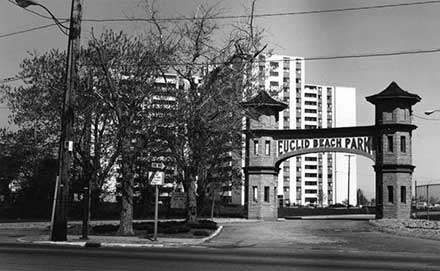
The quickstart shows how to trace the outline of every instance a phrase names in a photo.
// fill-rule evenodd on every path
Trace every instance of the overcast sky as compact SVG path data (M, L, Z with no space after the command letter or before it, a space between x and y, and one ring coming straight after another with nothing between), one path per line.
M310 57L348 55L440 48L440 3L423 5L303 15L279 16L256 19L257 25L266 29L266 41L276 54ZM440 52L434 53L379 57L306 61L306 83L312 83L355 87L357 91L357 107L358 125L374 125L374 107L366 101L365 97L380 92L394 80L405 90L418 94L423 100L414 107L414 115L424 117L423 111L431 109L440 109L439 93L440 79ZM36 50L41 52L54 48L66 49L67 39L56 27L52 27L26 33L0 38L0 79L16 75L21 61L26 55L26 51ZM414 123L419 127L413 134L413 162L416 167L414 177L419 183L425 183L440 179L440 140L440 112L427 118L437 120L425 120L415 116ZM353 7L417 2L415 0L258 0L256 8L256 14L335 9ZM138 0L85 0L83 18L122 18L141 15ZM164 17L189 15L199 3L217 4L223 9L225 15L240 15L244 13L243 7L249 6L250 1L240 0L209 1L186 0L157 0L157 4ZM50 20L38 17L12 4L6 0L1 0L0 5L0 35L48 24ZM358 157L358 185L366 191L369 197L373 196L374 186L374 172L371 166L372 162L362 157ZM98 32L105 27L124 30L133 33L142 29L143 25L138 23L103 23L83 23L82 42L86 42L90 34L91 26ZM59 18L70 17L70 0L39 0ZM7 126L7 110L0 104L0 127ZM43 13L37 6L28 8ZM232 22L223 20L222 25Z

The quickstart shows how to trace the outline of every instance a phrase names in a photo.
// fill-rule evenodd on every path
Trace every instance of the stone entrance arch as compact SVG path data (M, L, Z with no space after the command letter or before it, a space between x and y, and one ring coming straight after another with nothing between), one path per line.
M376 177L376 218L409 218L411 202L411 185L412 173L415 168L412 164L412 132L416 127L412 122L412 106L421 100L419 96L403 90L393 81L386 89L379 93L365 98L375 106L375 125L367 126L315 129L278 130L278 113L287 108L286 104L274 100L265 92L261 92L249 101L243 103L253 117L247 119L245 133L246 137L245 174L245 203L248 218L267 219L277 219L277 177L280 163L291 157L308 153L325 152L346 152L365 156L375 162L374 168Z

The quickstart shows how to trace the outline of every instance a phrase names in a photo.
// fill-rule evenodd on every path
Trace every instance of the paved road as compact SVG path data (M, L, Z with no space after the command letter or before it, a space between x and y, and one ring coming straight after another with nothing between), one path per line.
M440 241L402 237L386 233L379 232L374 229L368 221L334 220L284 220L286 221L258 222L243 224L225 224L223 230L220 235L204 245L208 247L220 249L230 249L234 248L241 249L248 248L281 251L292 252L305 250L318 251L361 252L397 252L402 253L433 254L440 255Z
M19 244L0 244L0 270L14 271L37 270L165 270L250 270L254 271L265 270L440 270L440 241L434 241L400 237L375 231L367 221L295 220L282 221L243 223L226 223L221 234L202 246L181 248L123 249L54 247Z
M161 270L171 271L176 270L241 270L245 271L274 270L409 270L439 270L440 262L437 256L419 256L399 254L379 254L373 253L367 254L345 253L299 252L291 253L244 250L217 250L197 248L165 249L128 249L123 250L95 248L39 247L27 247L22 245L5 247L0 246L0 270L16 271L63 270L98 270L102 271L117 270L146 270L150 271Z

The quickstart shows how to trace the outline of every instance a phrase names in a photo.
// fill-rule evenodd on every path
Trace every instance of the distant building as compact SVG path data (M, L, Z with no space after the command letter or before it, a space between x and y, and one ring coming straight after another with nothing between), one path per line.
M260 89L268 90L271 95L288 104L288 108L279 113L279 129L310 129L339 127L356 125L356 105L355 88L308 84L305 84L305 68L304 59L299 57L280 55L272 55L260 58L258 69L258 84ZM284 204L295 204L299 205L316 204L325 206L336 203L341 203L347 199L348 181L348 157L341 153L315 153L290 158L281 164L278 176L278 197L283 199ZM356 192L357 188L356 173L356 157L352 156L350 163L350 204L356 205Z

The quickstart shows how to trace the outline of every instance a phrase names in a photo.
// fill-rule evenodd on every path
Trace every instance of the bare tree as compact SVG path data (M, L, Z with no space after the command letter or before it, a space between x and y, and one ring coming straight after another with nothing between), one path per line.
M166 62L169 54L162 46L158 46L151 36L143 37L130 37L122 32L118 33L108 30L103 33L99 39L93 38L89 44L93 51L93 65L99 67L96 74L97 78L97 83L94 90L108 109L112 117L111 124L115 130L117 143L115 147L120 151L120 179L121 206L119 234L130 235L134 234L132 225L133 217L133 191L136 160L139 155L139 134L141 129L143 135L152 134L154 128L153 121L161 121L149 113L157 78L160 73L160 63ZM143 136L143 141L148 137Z
M218 158L226 153L240 152L243 111L240 105L244 98L255 92L255 85L252 81L252 71L258 56L265 48L261 43L262 32L255 29L253 18L255 2L253 2L249 17L245 22L241 22L231 26L231 30L224 42L217 42L221 28L215 18L219 13L217 7L200 5L188 20L170 23L161 21L156 18L157 11L149 4L150 18L152 19L155 31L162 44L169 43L174 49L173 61L170 66L186 85L176 94L177 102L174 118L176 126L176 132L168 139L170 148L174 155L187 196L188 221L195 222L197 217L197 197L202 198L210 178L219 167Z

